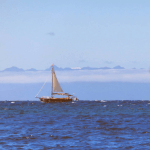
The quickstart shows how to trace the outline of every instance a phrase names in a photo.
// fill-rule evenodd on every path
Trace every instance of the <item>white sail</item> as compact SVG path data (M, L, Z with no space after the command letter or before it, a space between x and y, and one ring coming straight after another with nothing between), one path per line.
M54 92L63 92L63 90L62 90L60 85L54 72L54 84L53 82L54 86Z

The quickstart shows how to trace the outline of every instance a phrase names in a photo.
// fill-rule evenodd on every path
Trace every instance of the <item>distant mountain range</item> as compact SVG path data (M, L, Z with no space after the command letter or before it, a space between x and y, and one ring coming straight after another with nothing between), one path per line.
M69 70L67 71L72 70L91 70L106 69L126 69L123 67L119 66L119 65L112 68L106 67L94 68L90 67L86 67L80 68L81 67L71 68L68 67L64 68L60 68L54 65L54 69L58 71L62 71ZM7 68L2 71L3 72L7 71L16 72L31 71L39 71L33 68L25 70L21 68L16 67L12 66L14 67ZM51 67L50 67L47 69L42 71L49 71L53 68Z

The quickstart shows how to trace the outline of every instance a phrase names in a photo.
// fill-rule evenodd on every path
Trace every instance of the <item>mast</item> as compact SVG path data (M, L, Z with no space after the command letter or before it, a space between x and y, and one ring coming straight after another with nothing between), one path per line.
M51 98L53 98L53 63L52 65L52 78L51 91Z

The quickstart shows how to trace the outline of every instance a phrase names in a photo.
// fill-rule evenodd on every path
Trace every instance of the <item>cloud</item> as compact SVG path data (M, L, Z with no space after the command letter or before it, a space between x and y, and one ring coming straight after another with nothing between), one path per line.
M104 63L108 64L112 64L114 62L110 61L105 61Z
M121 70L115 69L104 70L100 69L101 70L83 70L63 71L56 71L57 79L58 77L59 82L103 82L129 82L146 83L150 83L150 72L149 74L148 70L143 69L135 70L129 70L125 69ZM51 82L51 73L48 71L38 71L34 72L10 72L0 72L0 83L44 83L47 79L47 82Z
M79 60L79 63L86 63L88 61L84 60Z
M131 63L135 64L139 62L136 61L131 61Z
M48 35L53 36L56 34L53 32L48 32Z
M48 78L48 74L43 72L37 71L39 72L18 72L20 73L16 72L0 72L0 83L35 83L46 82L44 81ZM50 78L48 81L50 82Z

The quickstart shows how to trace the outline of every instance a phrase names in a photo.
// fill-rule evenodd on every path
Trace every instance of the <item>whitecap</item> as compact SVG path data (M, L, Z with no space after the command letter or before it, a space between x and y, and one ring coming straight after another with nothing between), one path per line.
M101 102L105 102L107 101L101 100Z
M10 103L14 103L16 102L12 102Z

